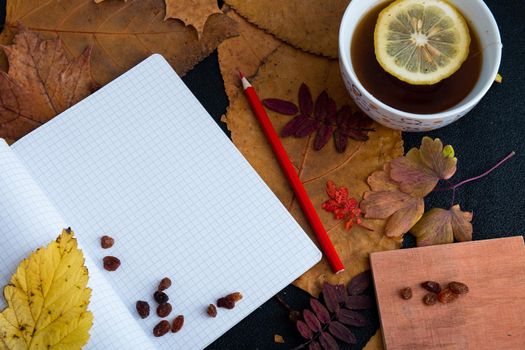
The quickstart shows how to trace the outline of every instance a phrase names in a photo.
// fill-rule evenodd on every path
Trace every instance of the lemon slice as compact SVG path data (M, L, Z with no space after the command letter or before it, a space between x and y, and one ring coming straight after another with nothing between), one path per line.
M450 4L443 0L397 0L384 9L379 15L374 34L375 55L380 64L387 72L401 80L414 85L429 85L434 84L454 74L468 57L470 41L469 29L463 16Z

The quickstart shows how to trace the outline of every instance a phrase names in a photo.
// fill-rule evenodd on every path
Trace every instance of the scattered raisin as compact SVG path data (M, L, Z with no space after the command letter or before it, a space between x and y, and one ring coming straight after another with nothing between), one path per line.
M224 297L217 299L217 306L223 308L229 309L233 309L235 306L235 302L230 298Z
M181 330L183 326L184 322L184 316L182 315L178 315L173 321L172 323L171 330L174 334L175 333Z
M451 291L456 294L467 294L469 291L469 289L467 285L463 283L455 281L451 282L450 282L448 286Z
M164 335L170 330L171 326L168 320L161 320L153 329L153 335L156 337L160 337Z
M162 304L158 305L157 310L157 315L162 318L166 317L171 313L172 309L172 305L169 303L164 303L166 304Z
M136 308L139 315L142 319L144 319L148 317L150 313L150 307L148 303L149 302L139 300L136 304Z
M434 293L427 293L423 298L423 303L426 305L432 305L436 304L436 303L438 299L437 295Z
M159 304L165 304L167 303L169 299L168 295L161 291L155 291L154 295L153 296L155 301Z
M442 303L450 303L454 301L458 298L458 295L454 293L451 289L447 288L444 288L438 295L438 300Z
M167 289L171 286L171 281L167 276L160 281L158 288L158 291L163 291Z
M105 235L101 237L101 246L103 249L107 249L112 247L114 244L114 240L112 237Z
M103 263L104 269L106 269L108 271L114 271L118 269L121 264L120 260L117 258L113 256L107 256L103 258Z
M217 310L215 305L214 304L210 304L207 309L207 314L211 317L215 318L217 315Z
M225 298L229 300L231 300L235 303L239 301L243 298L242 294L239 292L233 292L235 293L228 294Z
M400 293L402 298L406 300L413 298L412 297L412 291L410 287L405 287L407 288L403 288Z
M438 282L430 281L426 281L421 284L422 287L428 291L433 293L438 294L442 289L439 283Z

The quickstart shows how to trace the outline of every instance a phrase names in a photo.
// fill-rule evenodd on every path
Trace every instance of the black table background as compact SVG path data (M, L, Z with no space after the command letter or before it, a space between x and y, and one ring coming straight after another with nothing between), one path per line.
M485 0L499 24L504 46L500 72L504 78L503 84L494 84L486 96L474 110L453 125L428 133L404 133L405 150L419 145L423 135L441 138L445 143L453 145L458 159L458 169L453 182L475 176L489 168L513 150L518 153L513 159L488 177L460 188L456 195L456 201L464 209L474 212L474 236L476 240L525 234L525 194L525 147L523 141L525 134L525 93L525 3L521 0ZM294 327L287 319L287 313L273 297L206 349L212 350L235 349L288 349L299 344L301 340ZM228 101L224 91L216 51L185 76L183 80L226 133L226 126L220 122L221 115L225 113ZM308 306L309 295L301 290L289 285L280 294L293 308L302 309ZM355 331L359 341L355 346L342 348L361 349L378 327L377 314L370 312L370 326ZM429 196L426 203L428 207L438 206L446 208L450 203L450 193L436 193ZM286 344L274 344L274 334L283 335ZM0 0L1 20L5 18L5 0ZM404 246L413 246L414 240L407 236Z

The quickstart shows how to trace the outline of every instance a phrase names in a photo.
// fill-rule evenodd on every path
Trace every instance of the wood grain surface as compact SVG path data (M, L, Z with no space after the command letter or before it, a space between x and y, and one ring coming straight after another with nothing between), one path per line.
M492 350L501 349L511 350L525 349L525 246L522 236L452 244L385 252L371 253L371 262L385 347L388 350L401 349L407 350L418 349L488 349ZM468 294L460 296L454 303L425 306L421 300L427 291L420 287L421 283L428 280L438 281L443 286L452 281L459 281L467 284L470 290ZM413 293L412 299L406 301L400 297L400 289L411 286Z

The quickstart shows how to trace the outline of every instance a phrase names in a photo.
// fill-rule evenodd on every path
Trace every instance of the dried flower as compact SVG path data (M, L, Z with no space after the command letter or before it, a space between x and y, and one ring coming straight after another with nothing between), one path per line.
M330 179L327 183L326 192L330 198L321 205L323 209L334 214L334 219L339 220L346 220L345 227L348 231L352 228L354 221L357 225L362 223L361 214L362 214L357 200L349 196L348 188L342 186L338 188Z

